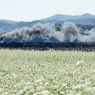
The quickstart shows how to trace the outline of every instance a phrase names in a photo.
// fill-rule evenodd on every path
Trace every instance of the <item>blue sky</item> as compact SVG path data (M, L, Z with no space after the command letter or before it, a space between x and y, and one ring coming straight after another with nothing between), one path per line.
M0 0L0 19L14 20L17 21L32 21L37 19L37 20L51 16L55 14L59 14L72 15L80 15L84 13L90 13L94 15L95 15L95 0Z

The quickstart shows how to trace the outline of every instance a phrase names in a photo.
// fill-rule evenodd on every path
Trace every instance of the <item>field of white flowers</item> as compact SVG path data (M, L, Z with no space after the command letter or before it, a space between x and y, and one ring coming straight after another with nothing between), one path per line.
M95 52L91 52L71 51L56 51L52 50L44 51L37 51L31 50L33 51L25 50L14 50L4 49L0 49L0 95L95 95Z

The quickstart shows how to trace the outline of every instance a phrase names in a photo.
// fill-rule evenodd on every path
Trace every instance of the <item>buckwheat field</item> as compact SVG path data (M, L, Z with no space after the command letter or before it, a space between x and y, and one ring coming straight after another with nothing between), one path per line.
M6 49L0 49L0 95L95 95L95 52L91 52L73 51L66 51L56 50L58 51L52 50L45 51L25 50L18 50L12 49L14 50Z

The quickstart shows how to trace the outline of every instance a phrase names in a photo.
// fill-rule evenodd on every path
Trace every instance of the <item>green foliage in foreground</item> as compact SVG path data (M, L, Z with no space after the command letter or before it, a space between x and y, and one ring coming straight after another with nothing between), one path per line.
M72 51L56 51L52 50L46 51L35 51L21 50L17 50L1 49L0 52L0 95L95 95L95 52L90 52Z

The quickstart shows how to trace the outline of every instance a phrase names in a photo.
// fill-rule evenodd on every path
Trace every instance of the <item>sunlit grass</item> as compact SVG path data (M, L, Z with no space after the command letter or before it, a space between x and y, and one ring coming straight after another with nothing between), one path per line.
M56 51L52 50L44 51L37 51L31 50L33 51L25 50L14 50L4 49L0 49L0 95L94 95L95 93L95 52L91 52L71 51Z

